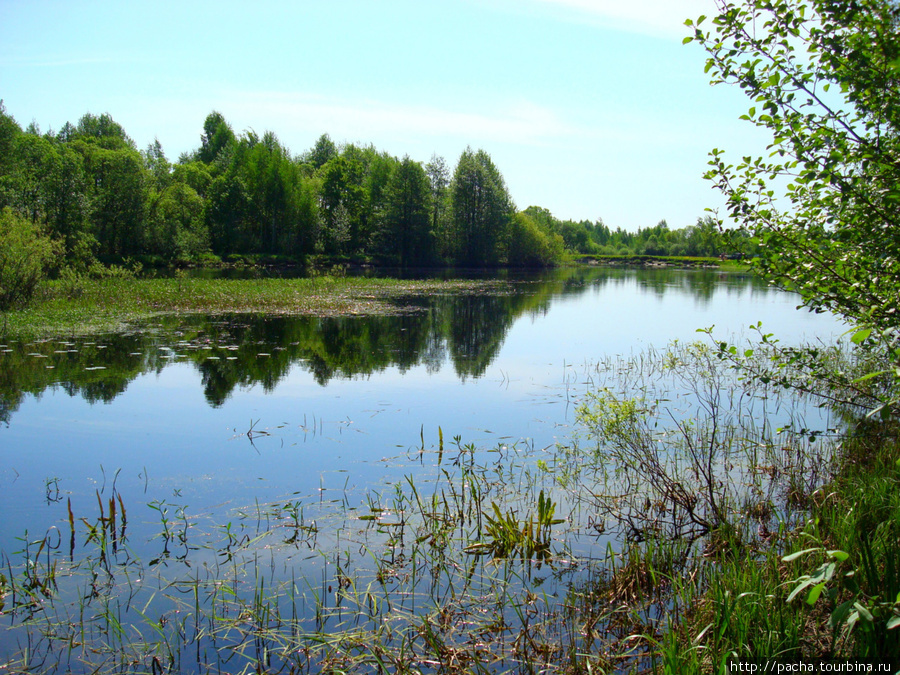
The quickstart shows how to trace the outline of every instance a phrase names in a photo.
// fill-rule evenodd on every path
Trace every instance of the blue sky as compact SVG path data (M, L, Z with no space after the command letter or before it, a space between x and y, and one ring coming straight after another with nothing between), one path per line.
M736 155L762 151L764 138L750 125L737 119L750 105L735 88L710 86L703 71L705 55L698 45L683 45L684 19L715 14L715 0L345 0L229 2L0 0L0 97L22 127L34 120L43 131L76 121L86 112L111 114L143 150L156 136L170 160L199 146L203 120L212 109L222 112L237 132L272 130L295 155L307 150L326 131L337 142L358 142L425 162L436 152L453 165L466 146L486 149L503 174L517 207L544 206L561 218L603 220L610 226L633 230L666 219L671 228L693 224L706 207L721 207L722 200L702 178L709 150L718 146Z

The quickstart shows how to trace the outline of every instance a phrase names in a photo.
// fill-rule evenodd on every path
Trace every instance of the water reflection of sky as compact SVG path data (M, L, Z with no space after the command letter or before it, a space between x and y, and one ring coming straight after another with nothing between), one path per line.
M258 384L236 387L217 408L204 395L197 364L181 360L136 376L110 403L92 404L53 388L37 396L25 396L0 435L1 509L6 516L0 546L8 551L23 529L40 531L65 517L65 506L45 499L47 479L59 478L59 486L79 510L95 500L94 490L116 478L119 491L135 502L163 499L200 511L223 510L296 493L311 498L324 494L343 494L358 502L366 488L402 478L424 435L425 446L437 446L439 426L449 449L454 435L482 447L528 443L540 449L568 436L575 401L585 392L588 364L607 355L630 355L652 345L702 338L695 330L715 324L717 337L728 338L758 321L785 341L838 335L843 329L830 317L795 311L796 298L732 277L697 294L683 276L648 285L635 273L597 281L587 278L577 292L550 293L550 300L514 316L482 374L460 377L448 351L440 368L388 366L363 375L332 377L325 386L317 382L304 362L295 362L270 392ZM271 352L270 345L258 345L260 353Z

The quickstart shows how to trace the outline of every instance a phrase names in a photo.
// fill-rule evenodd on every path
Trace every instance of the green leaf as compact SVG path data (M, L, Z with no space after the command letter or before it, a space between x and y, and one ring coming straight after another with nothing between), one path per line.
M813 579L809 577L801 577L798 584L788 597L786 601L789 603L808 587L814 583Z
M830 622L832 627L836 628L841 625L846 621L851 609L853 605L853 600L844 603L837 607L833 612L830 618Z
M855 379L851 382L854 384L864 382L884 374L890 371L885 370L881 370L883 371L872 372Z
M870 622L874 622L874 617L870 612L865 606L858 602L854 602L853 606L859 613L860 617Z
M840 550L831 550L826 553L830 556L834 558L841 562L845 561L850 558L850 554L844 551Z
M868 328L859 330L851 337L851 341L855 344L859 345L867 339L868 339L872 332L872 329Z
M822 592L825 588L825 582L823 582L818 584L811 588L808 595L807 594L806 603L812 606L818 599Z
M789 555L782 558L782 562L790 562L797 559L802 556L812 552L821 550L821 547L815 547L802 550Z
M900 616L893 616L887 623L887 629L890 630L900 626Z

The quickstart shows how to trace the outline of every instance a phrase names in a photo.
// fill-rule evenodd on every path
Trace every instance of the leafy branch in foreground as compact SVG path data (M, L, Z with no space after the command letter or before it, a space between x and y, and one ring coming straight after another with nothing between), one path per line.
M763 332L762 322L749 327L757 336L755 345L743 347L713 338L713 327L697 330L708 336L715 347L719 359L729 364L743 379L767 387L794 391L818 401L820 405L834 408L856 416L891 412L891 403L896 397L896 379L891 377L894 372L889 359L899 358L892 353L887 354L867 340L868 330L856 331L850 341L857 348L850 350L838 345L808 345L794 346L784 345L771 333Z
M687 22L694 32L684 42L698 41L709 53L706 69L714 82L738 85L753 103L743 118L772 133L768 158L747 156L730 164L721 149L712 150L707 176L726 197L728 216L752 233L761 247L755 267L775 284L800 293L804 304L815 311L833 311L867 332L866 339L877 344L897 365L898 317L900 310L900 208L900 6L887 0L836 2L832 0L746 0L740 3L718 2L720 14L704 26L705 18Z

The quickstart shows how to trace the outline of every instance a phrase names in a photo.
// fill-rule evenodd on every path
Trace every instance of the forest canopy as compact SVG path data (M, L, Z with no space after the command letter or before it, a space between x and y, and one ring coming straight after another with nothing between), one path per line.
M199 147L171 162L158 139L141 151L110 114L85 114L76 124L66 123L59 131L42 133L34 122L23 130L0 103L0 207L29 222L61 245L68 265L84 269L92 260L117 261L129 258L152 264L211 262L257 256L303 261L315 255L404 266L471 265L547 266L557 262L565 252L578 254L714 256L727 252L725 241L710 217L682 230L670 230L665 221L637 232L611 231L601 220L561 221L539 206L516 210L501 172L484 149L465 148L452 171L445 158L435 155L426 164L407 157L399 158L369 145L337 144L325 133L308 150L293 155L273 131L236 133L222 114L214 111L205 118Z

